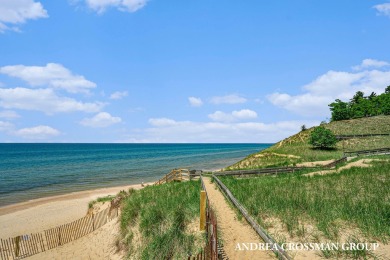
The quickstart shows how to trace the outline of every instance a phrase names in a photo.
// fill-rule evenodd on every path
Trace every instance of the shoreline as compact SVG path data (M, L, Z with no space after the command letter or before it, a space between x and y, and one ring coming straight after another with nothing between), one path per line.
M20 235L40 232L44 230L68 223L83 217L88 213L88 202L95 200L99 197L110 195L115 195L122 190L128 190L129 188L142 189L142 184L128 185L73 192L65 194L41 198L5 206L0 208L0 222L1 238L3 239ZM147 182L144 186L153 184L155 182Z
M0 207L0 216L16 212L22 210L30 208L44 204L52 202L68 200L73 199L79 199L84 198L88 196L93 196L99 194L102 196L109 195L114 192L117 193L121 190L128 190L129 188L133 188L138 189L142 188L141 183L136 183L138 184L133 184L117 186L109 187L105 188L91 189L85 190L66 193L58 195L54 195L28 200L23 202L19 202L3 206ZM154 184L154 182L148 182L144 184L145 186Z

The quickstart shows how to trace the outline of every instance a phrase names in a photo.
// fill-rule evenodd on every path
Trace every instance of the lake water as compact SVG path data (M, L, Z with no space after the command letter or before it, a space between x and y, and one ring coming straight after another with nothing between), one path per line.
M0 144L0 206L42 197L89 189L134 184L142 182L156 181L171 170L175 168L182 168L202 170L214 170L228 166L244 158L248 155L266 148L272 144Z

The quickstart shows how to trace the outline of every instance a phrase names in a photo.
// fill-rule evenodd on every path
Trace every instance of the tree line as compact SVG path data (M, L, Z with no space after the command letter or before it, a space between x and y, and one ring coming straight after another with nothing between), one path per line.
M338 99L334 102L328 105L332 113L331 120L336 121L356 118L373 116L380 115L390 115L390 85L386 87L384 94L377 95L374 91L369 96L365 96L362 91L358 91L349 102L344 102Z

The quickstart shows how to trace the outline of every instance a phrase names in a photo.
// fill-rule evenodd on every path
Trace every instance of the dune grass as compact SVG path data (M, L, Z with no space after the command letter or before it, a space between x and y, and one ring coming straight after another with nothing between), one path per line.
M390 136L377 136L361 138L355 138L337 142L335 149L326 150L314 149L308 144L309 136L313 128L300 132L279 142L272 146L258 153L253 154L242 160L226 168L226 170L249 169L288 166L293 166L302 162L308 162L329 160L340 159L343 155L343 151L350 151L367 150L381 148L390 147ZM333 122L323 125L338 135L369 134L381 134L390 133L390 116L375 116L377 117L364 118Z
M146 259L184 259L190 253L196 253L204 246L205 242L204 237L202 233L195 234L188 231L190 226L199 216L199 208L200 192L201 186L200 181L190 181L182 183L170 183L157 186L150 186L138 191L133 192L129 197L124 200L121 218L121 225L122 235L127 246L129 258ZM133 242L134 236L134 227L139 231L141 243L136 247Z
M382 162L374 162L372 168L358 168L354 167L335 174L309 177L302 176L302 173L286 174L276 176L266 176L254 178L238 179L231 177L221 177L221 179L234 195L260 223L264 225L264 220L270 217L280 219L290 236L300 236L304 231L304 223L314 224L319 231L328 239L338 239L347 222L349 228L357 228L368 238L377 239L385 243L390 237L390 161Z
M107 195L107 196L96 198L98 199L89 202L88 207L91 209L96 203L103 202L103 203L106 202L113 200L116 196L114 195Z

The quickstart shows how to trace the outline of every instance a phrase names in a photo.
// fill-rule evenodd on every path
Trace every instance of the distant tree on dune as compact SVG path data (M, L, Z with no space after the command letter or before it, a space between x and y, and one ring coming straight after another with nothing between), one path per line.
M374 91L368 96L364 96L364 93L361 91L357 91L353 97L351 98L349 102L344 102L339 99L337 99L329 105L332 114L331 121L336 121L364 117L380 115L390 115L390 86L387 86L384 93L377 95Z
M323 149L327 149L332 148L336 145L337 141L336 137L332 132L332 131L322 126L318 126L311 132L309 140L309 144L317 148Z

